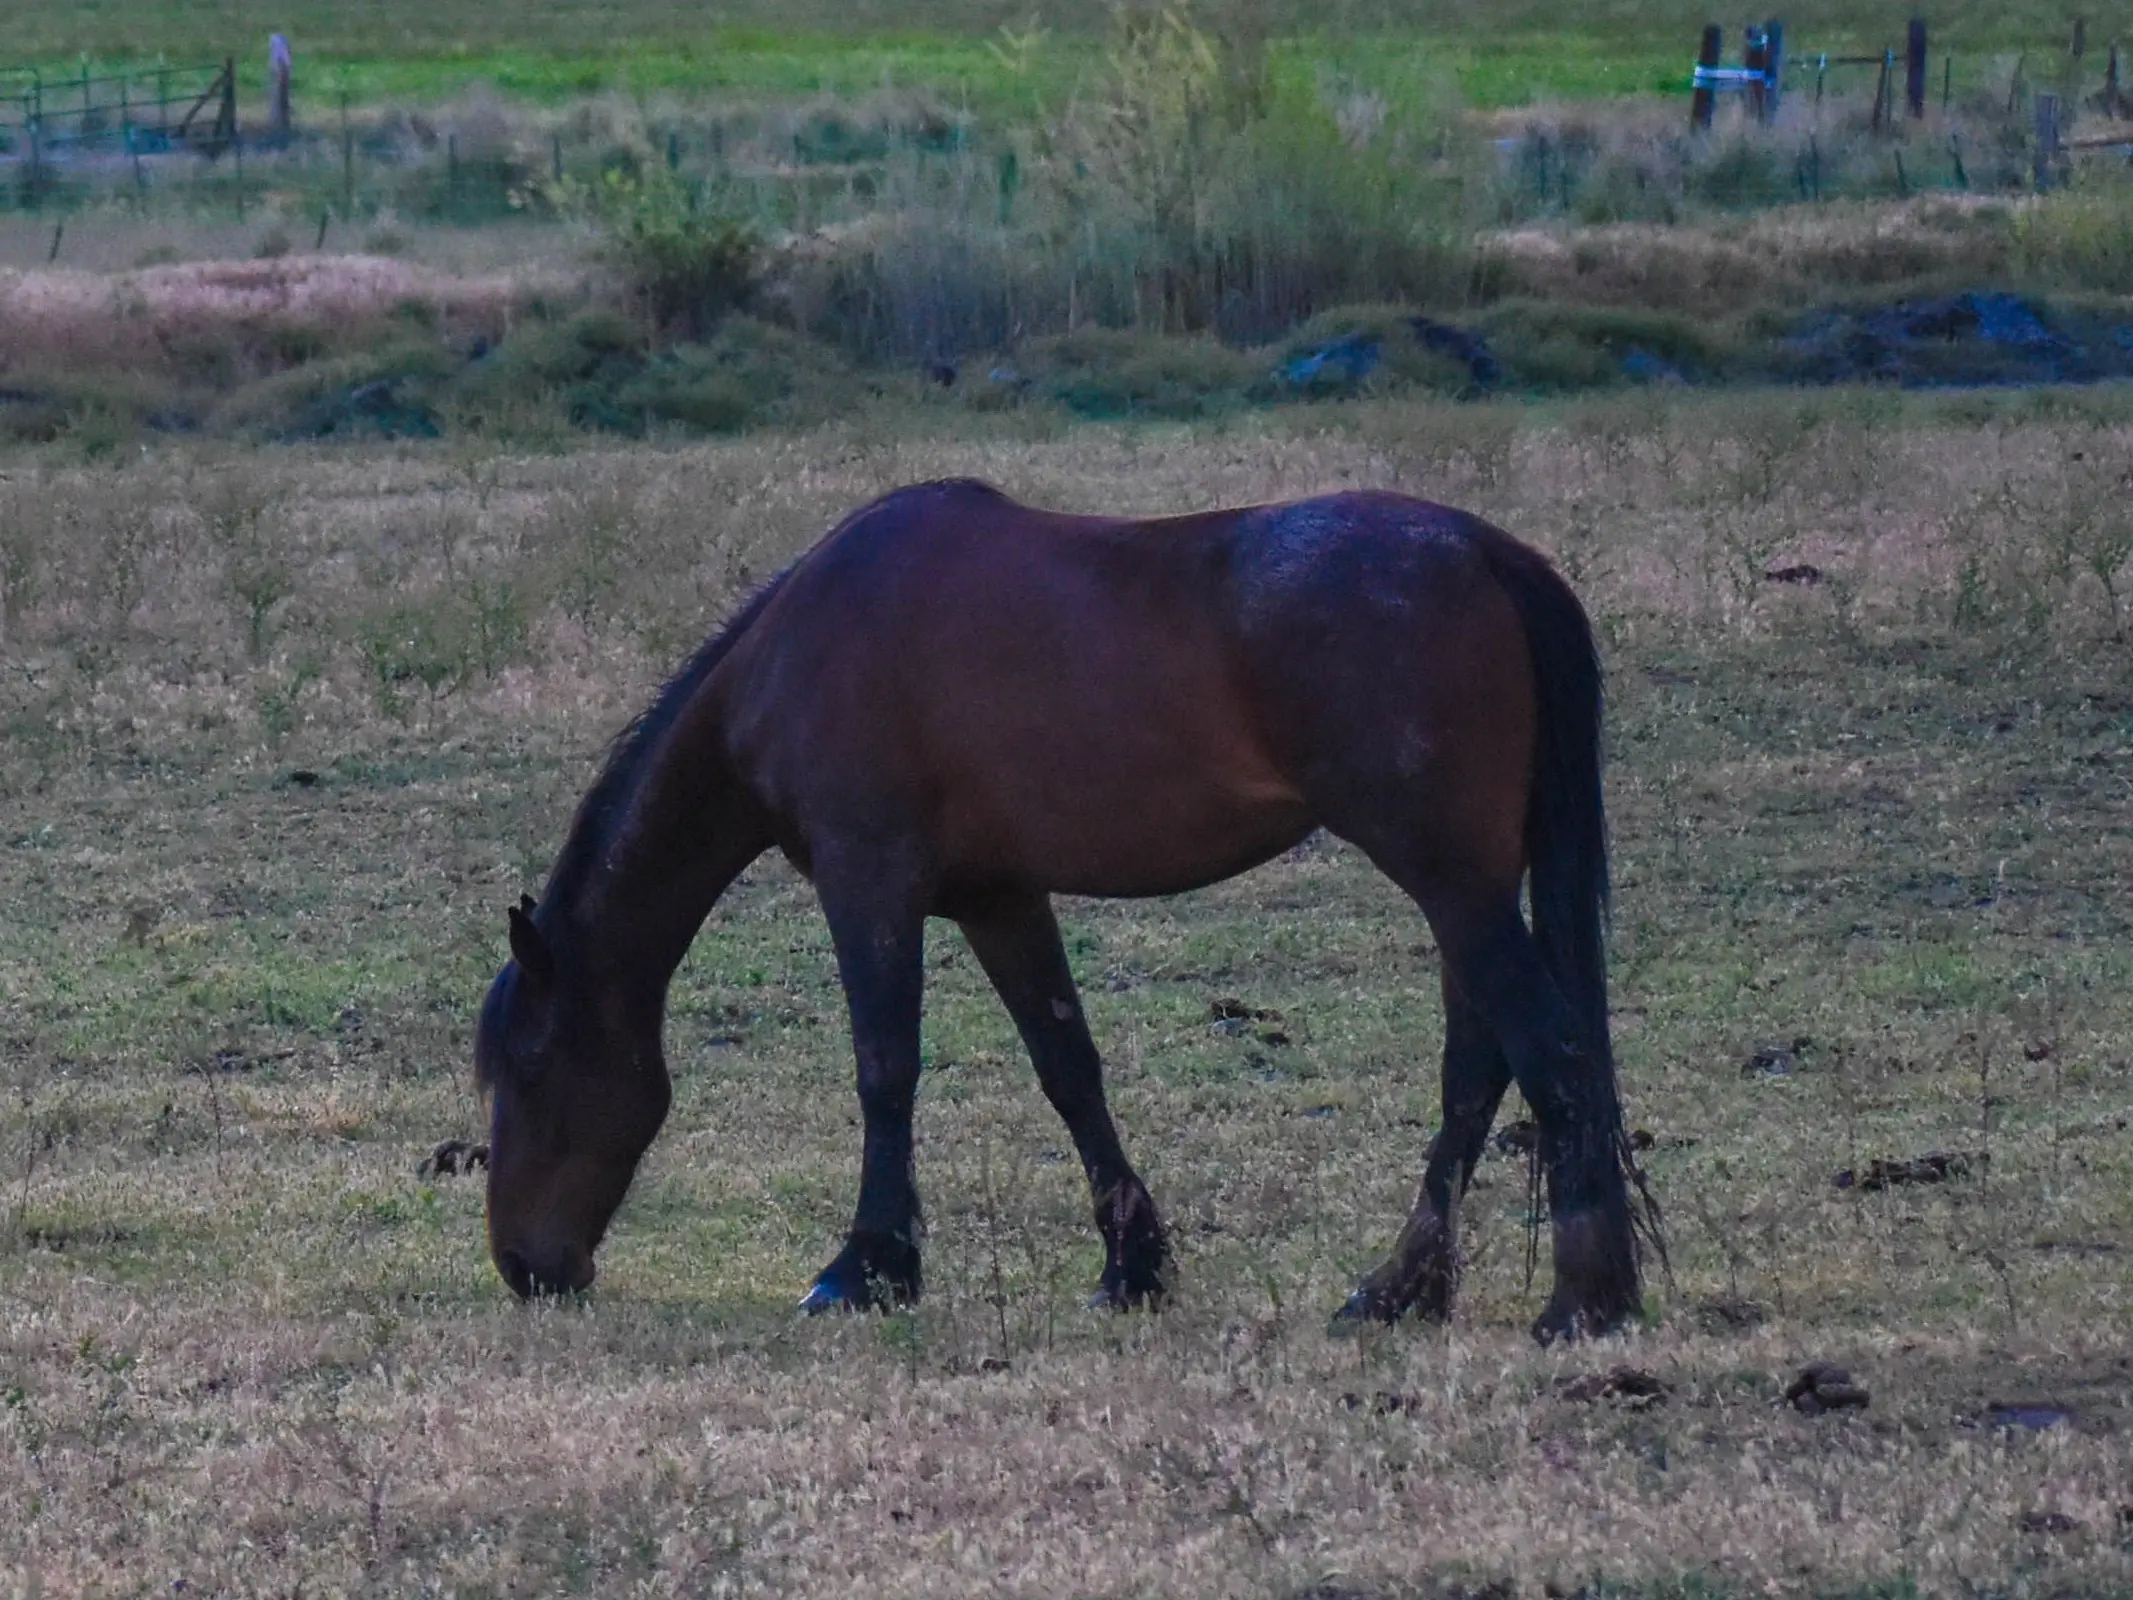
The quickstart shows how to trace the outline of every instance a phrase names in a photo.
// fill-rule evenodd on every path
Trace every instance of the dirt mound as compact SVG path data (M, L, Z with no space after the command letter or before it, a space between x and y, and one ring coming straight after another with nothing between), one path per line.
M463 334L499 336L517 307L549 286L516 275L452 276L393 259L358 255L293 255L273 259L172 264L112 275L70 270L0 270L0 344L18 361L42 352L68 364L125 358L140 359L144 338L166 346L232 329L331 330L405 314L450 323Z
M1825 310L1805 318L1779 345L1779 373L1800 381L1821 384L1877 382L1909 387L1937 387L2084 383L2133 374L2133 319L2121 324L2090 315L2064 313L2008 292L1972 291L1944 297L1899 301L1887 306Z

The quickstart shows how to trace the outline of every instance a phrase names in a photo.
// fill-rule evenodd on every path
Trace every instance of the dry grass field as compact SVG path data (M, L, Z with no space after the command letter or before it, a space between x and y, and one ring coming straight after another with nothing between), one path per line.
M1178 430L1071 428L1046 415L959 419L953 436L885 415L810 434L513 459L449 446L259 453L176 446L87 466L16 457L0 488L0 1593L1312 1596L2111 1596L2133 1580L2133 509L2120 401L1716 396L1660 392L1557 409L1372 403ZM926 1303L896 1317L798 1322L789 1310L846 1222L859 1149L841 996L805 884L766 861L727 898L680 975L668 1029L678 1100L580 1306L519 1308L486 1261L479 1178L417 1172L436 1143L483 1129L469 1066L471 1023L517 893L536 885L608 737L735 598L876 491L954 472L1069 508L1165 510L1374 482L1470 505L1553 551L1601 620L1610 668L1616 1018L1628 1104L1672 1237L1640 1332L1546 1353L1528 1341L1524 1160L1492 1153L1462 1219L1471 1263L1457 1320L1334 1339L1324 1319L1403 1217L1435 1117L1436 965L1419 917L1349 849L1322 839L1237 882L1181 900L1061 909L1128 1143L1175 1226L1183 1282L1161 1317L1084 1312L1098 1260L1074 1161L973 961L945 929L932 950L918 1162L931 1225ZM1782 1395L1811 1361L1848 1366L1870 1405L1808 1417ZM1876 1183L1873 1162L1959 1155L1942 1181Z

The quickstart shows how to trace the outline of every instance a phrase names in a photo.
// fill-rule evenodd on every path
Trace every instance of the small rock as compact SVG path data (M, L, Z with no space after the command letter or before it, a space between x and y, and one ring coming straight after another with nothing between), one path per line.
M1833 1185L1840 1189L1858 1188L1864 1191L1876 1191L1903 1185L1936 1183L1968 1173L1974 1157L1968 1152L1934 1151L1910 1160L1874 1160L1862 1174L1848 1168L1838 1171L1833 1178Z
M439 1144L433 1152L417 1166L418 1176L449 1176L470 1173L478 1168L487 1169L490 1158L489 1145L474 1144L458 1139L450 1139Z
M1759 1303L1744 1298L1724 1296L1702 1302L1696 1309L1697 1320L1706 1332L1715 1334L1745 1332L1758 1326L1764 1321L1765 1313Z
M1562 1399L1588 1403L1606 1398L1629 1410L1647 1409L1664 1403L1671 1392L1669 1385L1647 1370L1621 1365L1600 1373L1591 1373L1558 1382L1557 1393Z
M1797 1036L1788 1044L1766 1044L1759 1046L1742 1066L1742 1076L1747 1077L1783 1078L1792 1076L1801 1066L1801 1054L1811 1046L1812 1040L1806 1036Z
M1823 582L1825 575L1822 570L1810 564L1802 563L1766 570L1763 574L1764 580L1775 583L1815 587Z
M2080 1525L2071 1517L2059 1512L2033 1511L2021 1514L2016 1521L2022 1531L2034 1534L2062 1534L2077 1531Z
M1854 1381L1848 1369L1833 1364L1816 1362L1804 1367L1783 1392L1785 1400L1804 1415L1817 1416L1830 1411L1867 1408L1870 1402L1868 1391Z
M1509 1124L1497 1132L1491 1141L1497 1150L1507 1155L1531 1153L1537 1146L1538 1134L1536 1123L1529 1119L1520 1119Z
M1351 1391L1342 1394L1339 1401L1343 1408L1351 1411L1366 1410L1372 1415L1388 1415L1416 1409L1420 1397L1395 1391L1378 1391L1367 1397Z
M1995 1428L2043 1431L2073 1422L2072 1413L2058 1406L2042 1403L1994 1403L1987 1407L1985 1421Z

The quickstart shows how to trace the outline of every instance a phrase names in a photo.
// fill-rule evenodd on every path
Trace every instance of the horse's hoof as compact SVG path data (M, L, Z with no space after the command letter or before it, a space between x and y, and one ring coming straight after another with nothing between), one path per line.
M839 1311L862 1312L876 1311L889 1312L908 1306L918 1299L916 1288L885 1282L878 1278L869 1278L855 1288L847 1286L836 1277L826 1274L814 1283L797 1306L803 1315L812 1316Z
M1564 1307L1551 1303L1533 1323L1530 1332L1536 1343L1545 1348L1558 1343L1570 1344L1589 1339L1607 1337L1624 1331L1635 1323L1641 1308L1634 1304L1618 1308L1611 1312L1575 1307Z
M907 1241L881 1234L854 1234L832 1262L821 1271L797 1308L810 1317L834 1310L894 1310L920 1299L922 1280L919 1251Z
M1366 1285L1355 1290L1334 1314L1332 1320L1335 1326L1368 1322L1391 1324L1398 1321L1402 1310L1390 1302L1376 1288Z
M1165 1292L1162 1286L1132 1286L1122 1283L1107 1283L1100 1285L1085 1302L1088 1309L1124 1312L1142 1309L1152 1313L1162 1310Z

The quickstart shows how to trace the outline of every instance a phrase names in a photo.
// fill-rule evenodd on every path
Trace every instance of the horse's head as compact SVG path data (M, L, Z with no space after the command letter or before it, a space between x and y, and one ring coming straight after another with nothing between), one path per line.
M493 1099L487 1210L492 1259L505 1280L520 1297L582 1291L594 1278L593 1255L668 1110L671 1088L659 1045L657 1006L646 1023L619 994L598 993L534 924L530 898L510 913L511 960L497 976L485 1001L476 1036L476 1072Z

